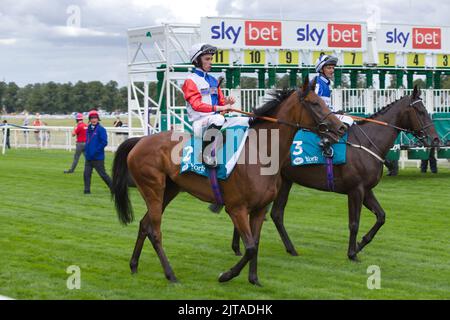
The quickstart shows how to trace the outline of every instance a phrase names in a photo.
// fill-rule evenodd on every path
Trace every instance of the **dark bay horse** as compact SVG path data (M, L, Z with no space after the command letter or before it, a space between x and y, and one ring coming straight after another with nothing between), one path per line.
M245 245L245 254L236 265L219 277L220 282L228 281L237 276L249 261L249 282L258 285L257 268L257 258L260 233L264 218L266 207L275 199L281 184L280 169L289 157L289 149L298 127L317 127L319 123L329 129L323 134L333 141L337 141L341 135L345 133L346 128L329 110L320 98L310 89L308 80L306 80L302 89L282 92L258 110L256 115L276 117L281 124L262 121L255 121L250 128L256 131L276 129L279 133L279 141L268 141L268 145L275 144L275 151L279 153L279 167L273 175L261 175L261 168L268 167L258 159L256 164L238 163L226 181L220 181L225 208ZM185 191L203 201L214 203L215 199L209 179L189 172L180 174L180 166L171 159L172 151L179 143L179 138L173 140L173 132L169 131L141 138L131 138L120 145L114 158L112 192L120 222L127 224L133 220L133 214L128 194L128 173L130 173L139 191L146 203L147 211L141 221L133 254L130 263L132 273L137 272L139 258L146 236L150 240L161 262L166 278L172 282L177 280L162 246L161 221L164 210L180 191ZM245 154L249 155L249 149L259 150L256 144L247 140L245 146ZM185 132L184 137L188 139L191 135Z
M374 237L385 221L385 213L375 196L372 190L379 182L382 176L383 162L365 150L347 145L347 159L346 164L334 166L335 192L348 195L348 212L350 236L347 256L352 260L357 260L357 255ZM365 122L360 125L353 125L349 131L348 142L365 147L383 159L393 145L400 129L405 129L415 134L427 146L439 146L439 139L431 119L420 97L420 90L415 87L411 96L405 96L385 107L369 118L388 123L389 127L370 122ZM271 209L271 217L274 222L288 253L297 256L297 252L290 239L284 226L284 210L287 203L290 190L294 182L303 186L324 191L328 191L325 165L299 166L291 166L289 161L286 166L282 168L282 185ZM356 243L362 205L368 209L376 215L376 221L374 225L358 244ZM239 235L235 232L233 238L232 247L236 255L240 255L239 246Z

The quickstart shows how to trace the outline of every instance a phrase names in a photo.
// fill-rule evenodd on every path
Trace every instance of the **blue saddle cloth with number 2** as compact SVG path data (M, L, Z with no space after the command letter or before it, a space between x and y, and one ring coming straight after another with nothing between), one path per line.
M235 166L239 158L241 152L245 144L245 141L248 135L248 127L242 126L235 126L226 128L225 131L226 141L224 147L216 151L218 162L216 169L218 179L224 180L228 178ZM202 162L202 139L192 137L183 148L183 157L182 157L180 174L187 172L192 172L209 178L209 169Z
M304 130L299 130L296 134L290 149L291 157L291 163L293 166L297 166L317 164L326 164L326 159L322 154L322 149L319 145L321 139L318 135L310 131ZM346 163L346 143L348 135L347 132L339 141L338 143L332 144L333 152L333 164L337 165Z

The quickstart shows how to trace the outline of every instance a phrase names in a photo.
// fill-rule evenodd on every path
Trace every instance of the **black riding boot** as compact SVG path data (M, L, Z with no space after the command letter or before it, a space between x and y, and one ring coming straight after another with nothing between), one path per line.
M214 150L212 150L211 154L204 154L205 150L207 146L213 144L216 140L216 136L211 137L211 141L205 141L205 136L206 132L210 129L215 129L220 131L221 127L213 124L206 129L204 136L203 134L202 149L202 159L205 166L213 168L217 167L217 152L220 146L216 144L214 147Z

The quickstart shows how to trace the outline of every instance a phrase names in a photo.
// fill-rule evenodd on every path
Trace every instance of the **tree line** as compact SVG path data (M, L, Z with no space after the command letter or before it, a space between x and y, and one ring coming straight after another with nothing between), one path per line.
M119 87L117 81L110 81L105 84L99 81L85 82L79 81L74 84L70 83L57 83L53 82L30 84L20 88L15 82L0 82L0 111L8 113L19 113L24 111L54 114L69 114L73 112L83 112L88 111L94 108L101 109L108 111L127 111L127 87Z
M83 112L88 111L94 108L101 109L109 112L116 111L127 111L127 87L120 87L116 81L110 81L105 84L99 81L95 81L87 82L79 81L74 84L70 82L68 83L57 83L53 82L30 84L20 88L15 82L0 82L0 112L7 113L19 113L26 111L33 113L64 114L69 114L73 112ZM256 78L243 76L241 79L241 88L257 88L258 82ZM289 78L287 75L277 76L276 83L276 88L289 87ZM157 83L152 81L149 85L149 94L154 100L158 101L157 94ZM450 88L450 76L443 76L441 83L442 88ZM342 83L342 87L349 87L349 77L343 76ZM417 79L413 82L425 89L425 84L423 80ZM364 78L358 77L358 87L364 87L365 83ZM389 87L395 87L395 79L392 74ZM177 103L182 104L183 96L177 96ZM301 79L298 79L297 85L301 85ZM139 97L139 103L143 103L142 97ZM143 85L138 85L143 92Z

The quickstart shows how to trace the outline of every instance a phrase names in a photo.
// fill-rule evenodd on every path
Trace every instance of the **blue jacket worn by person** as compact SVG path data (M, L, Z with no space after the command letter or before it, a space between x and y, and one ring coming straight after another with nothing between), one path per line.
M88 126L87 133L85 149L85 154L86 160L104 160L105 158L104 148L107 146L107 134L106 129L99 124L95 126L91 124Z

